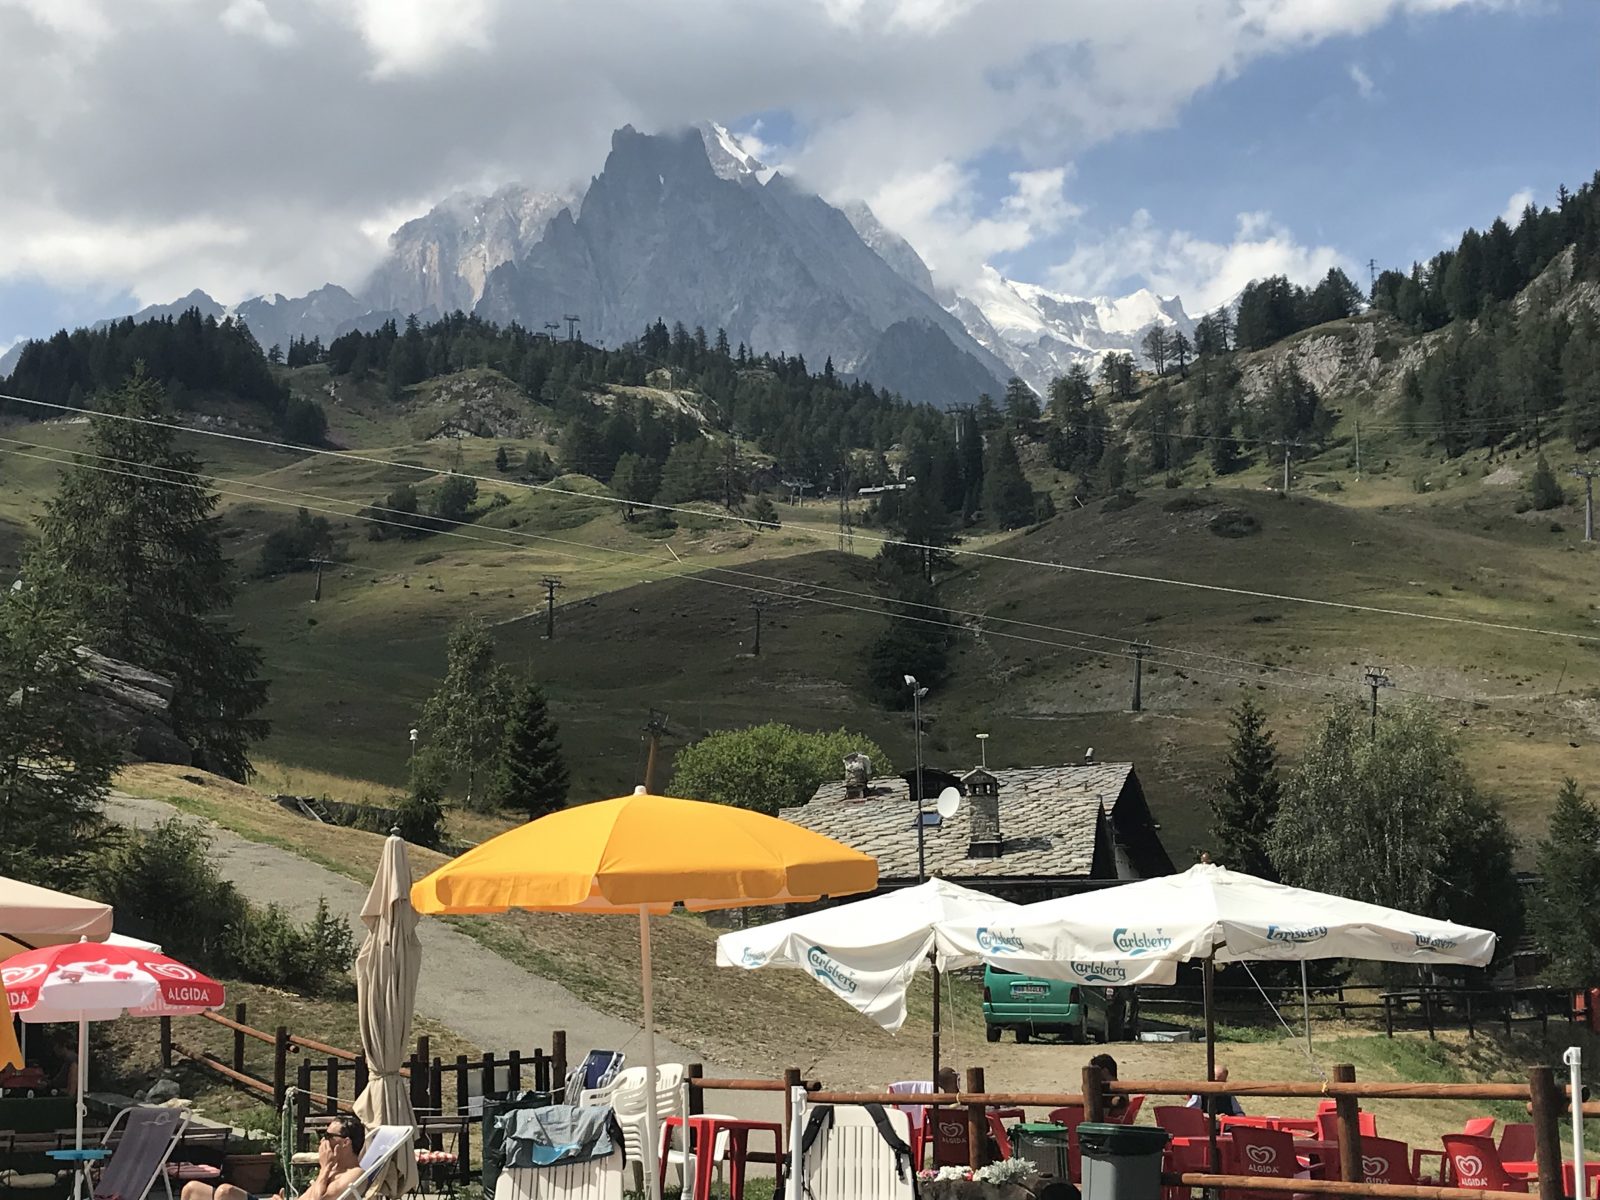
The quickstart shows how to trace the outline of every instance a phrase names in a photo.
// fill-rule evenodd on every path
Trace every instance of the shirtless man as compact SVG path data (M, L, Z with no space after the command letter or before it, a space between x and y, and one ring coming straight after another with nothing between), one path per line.
M300 1194L298 1200L335 1200L362 1176L360 1158L365 1140L365 1130L360 1121L352 1116L342 1115L332 1120L322 1135L318 1151L319 1170L314 1182ZM223 1183L214 1187L198 1180L184 1184L180 1200L252 1200L248 1193L232 1184ZM283 1200L281 1192L267 1200Z

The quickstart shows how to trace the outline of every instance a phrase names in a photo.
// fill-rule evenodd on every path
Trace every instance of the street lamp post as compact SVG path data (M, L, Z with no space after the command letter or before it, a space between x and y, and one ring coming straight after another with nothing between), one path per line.
M918 858L918 883L926 882L925 833L923 811L923 788L922 733L920 715L920 702L929 690L925 687L920 687L914 676L907 674L904 678L906 685L911 689L913 700L915 739L915 781L916 823Z

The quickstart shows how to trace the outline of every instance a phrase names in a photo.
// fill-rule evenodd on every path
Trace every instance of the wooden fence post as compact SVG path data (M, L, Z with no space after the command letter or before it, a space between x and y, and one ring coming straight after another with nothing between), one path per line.
M1391 1039L1394 1037L1393 1006L1392 997L1385 992L1380 997L1384 1012L1384 1017L1387 1037Z
M1436 1039L1435 1019L1433 1005L1433 990L1425 985L1421 991L1421 995L1429 1036L1432 1041Z
M967 1107L967 1134L970 1165L975 1168L988 1164L987 1141L988 1134L987 1113L982 1103L969 1103ZM974 1067L966 1069L965 1091L970 1094L982 1094L985 1088L983 1067Z
M245 1042L245 1036L241 1029L234 1029L233 1037L232 1067L234 1071L244 1073ZM244 1002L240 1002L235 1005L234 1019L237 1024L242 1025L247 1024L247 1007Z
M159 1018L159 1055L160 1063L163 1068L170 1068L172 1064L172 1042L171 1017L164 1016Z
M1339 1133L1340 1178L1346 1182L1361 1183L1365 1181L1362 1158L1359 1114L1360 1110L1359 1100L1352 1096L1339 1096L1335 1100ZM1356 1075L1353 1064L1342 1063L1334 1065L1333 1082L1355 1083Z
M1557 1091L1552 1068L1540 1065L1529 1071L1529 1085L1535 1140L1539 1200L1561 1200L1563 1193L1562 1155L1558 1122L1564 1105ZM1581 1098L1574 1098L1575 1102L1581 1103Z
M297 1067L297 1083L298 1093L296 1098L294 1115L295 1137L295 1150L303 1149L305 1125L310 1112L311 1064L308 1058L301 1058Z
M443 1071L442 1060L438 1057L434 1057L429 1068L429 1106L434 1113L443 1114L443 1094L442 1079Z
M354 1069L354 1096L358 1097L366 1089L369 1078L369 1065L364 1055L356 1058L353 1065Z
M486 1098L496 1092L495 1066L496 1062L492 1051L485 1051L482 1058L481 1077L481 1095Z
M794 1149L792 1142L793 1115L792 1088L801 1086L803 1082L799 1067L788 1067L784 1073L784 1129L782 1143L790 1152Z
M273 1072L272 1079L275 1109L281 1110L287 1087L287 1060L289 1049L289 1033L285 1026L279 1025L275 1032Z
M1466 1025L1469 1037L1475 1037L1475 1027L1472 1000L1472 993L1468 991L1464 993Z
M702 1115L704 1110L703 1090L694 1084L704 1076L703 1064L693 1063L687 1067L686 1078L691 1081L687 1089L687 1114L691 1116Z
M335 1115L338 1111L337 1102L339 1083L338 1077L340 1062L336 1057L329 1056L326 1062L327 1088L327 1102L325 1110L328 1115Z
M567 1039L565 1030L554 1030L551 1036L551 1076L549 1090L559 1090L564 1084L568 1069L567 1056Z
M1099 1123L1105 1120L1106 1095L1104 1089L1106 1078L1105 1074L1098 1066L1086 1065L1082 1070L1082 1089L1084 1097L1084 1121L1092 1123Z
M508 1091L513 1093L521 1090L521 1052L512 1048L508 1053L507 1069L508 1073Z
M467 1110L468 1101L469 1066L467 1057L463 1054L457 1056L455 1065L456 1079L456 1112L458 1116Z

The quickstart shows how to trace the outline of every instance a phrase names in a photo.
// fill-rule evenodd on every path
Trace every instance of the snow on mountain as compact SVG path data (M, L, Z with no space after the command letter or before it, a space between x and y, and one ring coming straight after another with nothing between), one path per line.
M764 185L774 172L746 149L736 136L723 126L714 122L698 122L694 127L701 135L706 147L707 156L716 175L722 178L736 181L743 177L752 177Z
M980 277L957 295L947 309L961 320L975 340L1007 363L1016 373L1043 395L1053 378L1065 372L1074 361L1096 360L1112 350L1142 356L1140 343L1147 330L1158 324L1192 335L1194 324L1177 296L1163 297L1144 288L1122 297L1081 298L1053 292L1041 286L1008 280L992 267L985 267Z

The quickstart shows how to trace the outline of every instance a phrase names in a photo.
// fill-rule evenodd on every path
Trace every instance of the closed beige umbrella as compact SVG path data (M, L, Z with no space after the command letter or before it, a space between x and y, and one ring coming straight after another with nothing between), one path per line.
M0 960L36 947L79 941L81 937L96 941L106 938L112 931L112 909L109 905L0 876Z
M412 879L404 839L392 834L386 841L376 875L360 915L369 932L356 958L359 1027L363 1051L371 1073L366 1087L354 1103L354 1112L367 1126L416 1124L406 1081L400 1074L408 1042L420 968L421 946L416 930L418 917L410 902ZM386 1194L406 1194L416 1187L418 1180L414 1156L402 1156L395 1166L398 1177Z

